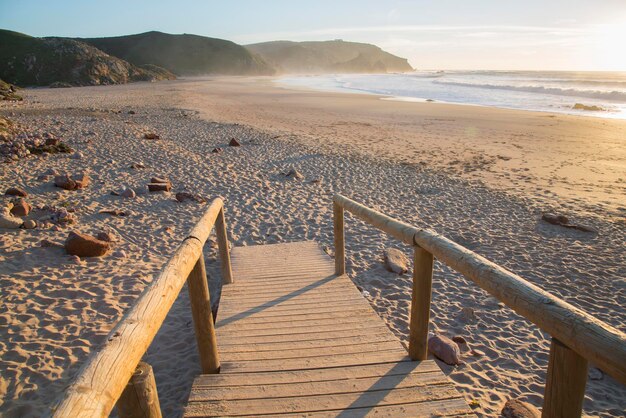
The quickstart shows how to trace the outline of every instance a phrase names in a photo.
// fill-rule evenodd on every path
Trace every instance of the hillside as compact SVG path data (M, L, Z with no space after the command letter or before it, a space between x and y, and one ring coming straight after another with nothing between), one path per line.
M92 46L72 39L51 37L47 38L37 38L15 32L0 29L0 78L12 83L22 86L45 86L55 83L74 85L78 86L87 85L118 84L133 81L149 81L174 78L173 74L162 69L140 68L121 59L109 55Z
M395 56L374 45L361 43L347 42L340 40L333 41L307 42L277 41L245 45L249 50L258 54L282 73L333 73L337 72L358 73L372 73L405 72L414 70L405 59Z
M188 34L176 35L153 31L140 34L114 37L79 39L112 55L116 56L136 65L153 64L167 69L178 75L226 74L231 75L271 75L275 70L262 59L243 47L230 41Z

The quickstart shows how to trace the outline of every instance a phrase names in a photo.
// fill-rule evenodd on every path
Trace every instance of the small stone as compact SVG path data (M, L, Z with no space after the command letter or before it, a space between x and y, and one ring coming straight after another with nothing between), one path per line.
M72 231L69 234L65 244L65 248L68 254L75 255L81 257L97 257L105 255L110 247L109 243L98 239L89 235L77 233Z
M501 412L503 417L510 418L536 418L541 417L541 413L537 408L530 404L517 399L509 399L505 404Z
M71 255L69 258L69 261L73 263L78 265L82 265L82 261L79 256L75 255Z
M241 144L237 139L233 138L232 138L229 143L229 146L233 147L237 147L241 146Z
M104 214L109 214L114 216L123 217L128 215L129 214L125 211L118 209L102 209L104 210L100 210L99 213ZM115 194L118 195L120 194Z
M300 172L293 168L291 169L284 175L288 178L299 180L302 180L304 177Z
M222 148L216 147L218 148L214 148L211 152L212 153L221 153L223 151Z
M44 239L40 241L39 246L42 247L55 247L59 245L47 239Z
M162 191L169 192L171 189L171 183L167 182L169 183L152 183L148 184L148 190L151 192L158 192Z
M33 229L37 227L37 222L34 220L30 220L30 219L24 221L22 226L26 229Z
M0 214L0 228L12 229L16 229L20 227L23 223L23 221L19 218L4 214Z
M46 138L45 145L52 146L56 146L60 144L60 139L53 137L49 136L51 137Z
M22 189L15 187L10 187L5 191L5 195L16 196L23 197L27 197L27 192Z
M458 344L463 344L463 345L467 344L467 342L465 338L461 336L454 336L451 340Z
M76 152L70 156L72 157L70 158L75 159L81 159L85 156L80 152Z
M475 357L481 357L485 355L485 352L477 349L471 349L469 352L469 354Z
M12 201L13 206L10 211L11 215L20 217L27 216L31 210L31 206L25 199L21 198Z
M66 190L75 190L84 188L89 185L90 179L88 175L84 173L79 174L71 176L67 174L66 175L56 176L54 180L56 186L62 188Z
M159 183L164 184L169 183L171 182L167 179L163 177L152 177L150 181L150 183Z
M188 200L194 201L198 203L205 203L206 199L196 194L191 193L187 192L179 192L177 193L176 194L176 200L179 202L184 202Z
M137 113L133 110L129 110L128 113L129 115L133 115Z
M384 260L385 266L388 271L394 272L398 274L405 274L408 270L409 261L404 253L394 248L384 249Z
M118 240L117 236L112 232L110 231L102 231L96 235L96 238L102 241L109 242L117 242Z
M136 196L136 195L135 191L131 188L127 188L119 194L121 195L119 196L126 198L135 198Z
M447 337L442 335L434 335L428 339L428 350L439 359L450 365L455 365L459 364L461 355L459 347L456 343Z
M145 165L142 163L135 163L131 164L130 168L135 169L141 169L145 168Z
M144 139L152 140L156 140L160 139L160 136L154 133L145 133L144 135Z
M602 380L604 376L603 372L599 369L595 367L589 367L588 372L588 378L591 380Z
M558 215L550 213L546 213L542 215L542 219L547 222L554 225L564 225L569 224L569 219L566 217L562 215Z
M119 250L112 253L112 255L113 257L123 259L123 258L127 258L127 256L126 252L122 250Z

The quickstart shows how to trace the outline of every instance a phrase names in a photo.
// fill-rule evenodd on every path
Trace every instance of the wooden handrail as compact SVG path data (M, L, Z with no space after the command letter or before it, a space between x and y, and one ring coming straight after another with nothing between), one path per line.
M412 226L385 215L340 195L335 195L334 200L334 213L342 218L340 231L335 223L335 233L343 235L343 208L360 219L390 234L405 243L422 249L475 283L553 337L548 380L545 397L548 408L544 408L544 416L557 416L557 411L580 415L585 387L587 360L626 386L626 334L547 292L517 275L433 231ZM411 307L409 351L413 359L424 359L428 326L423 326L424 318L428 321L430 292L428 256L415 254L416 265L414 269L413 306L418 301L423 305ZM342 254L342 259L336 262L336 274L345 272L345 250L335 248L335 254ZM343 239L335 239L335 245L343 245Z
M52 411L53 417L108 417L144 354L161 326L184 284L189 279L193 287L204 291L196 298L191 300L196 332L203 332L197 335L201 357L207 353L212 356L217 356L208 290L206 286L206 276L204 272L203 247L219 217L220 227L216 228L222 261L222 271L228 273L228 277L224 277L223 281L232 281L230 259L223 256L228 253L228 242L225 226L222 199L216 198L212 203L157 276L145 289L130 309L121 319L109 334L105 343L90 356ZM203 369L209 369L216 373L219 368L219 358L201 359ZM200 341L207 341L211 341L211 346L200 345ZM209 339L213 332L213 341Z

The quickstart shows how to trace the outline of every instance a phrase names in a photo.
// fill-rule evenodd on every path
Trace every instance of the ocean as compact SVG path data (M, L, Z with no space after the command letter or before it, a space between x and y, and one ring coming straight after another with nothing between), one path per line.
M571 114L626 119L626 72L506 71L417 71L412 73L394 74L345 74L306 76L289 76L281 77L278 82L284 85L333 91L373 93L383 95L393 100L418 101L430 101Z

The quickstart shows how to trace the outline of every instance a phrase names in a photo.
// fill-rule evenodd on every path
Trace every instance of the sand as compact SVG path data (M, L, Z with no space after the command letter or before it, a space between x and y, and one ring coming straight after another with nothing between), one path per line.
M32 205L56 204L76 209L76 230L89 233L112 229L121 238L115 249L127 252L125 259L109 255L75 264L61 248L39 248L41 239L62 243L70 229L3 230L0 236L0 415L7 416L41 416L165 261L203 210L199 203L176 203L172 193L146 193L146 185L154 174L170 178L176 191L187 190L207 197L224 196L233 246L315 239L332 254L332 195L339 192L414 225L428 226L496 262L618 328L625 331L624 170L623 121L428 103L421 104L383 101L374 96L288 90L275 87L270 79L218 78L102 87L27 90L25 104L1 104L0 113L36 130L56 133L84 156L77 160L65 155L29 158L0 166L0 189L18 185L28 190ZM468 399L479 401L479 415L496 415L506 399L517 396L540 407L548 355L549 337L457 274L437 262L434 281L431 329L450 336L461 335L486 356L465 356L461 366L441 366ZM382 265L382 249L395 246L409 254L409 249L347 216L348 273L396 335L407 341L411 278L387 272ZM145 358L153 366L165 416L177 416L187 398L192 379L199 369L187 294L184 288ZM604 374L600 380L589 380L584 408L588 415L621 416L626 408L626 389ZM49 168L72 172L90 170L93 185L81 191L63 191L36 178ZM597 234L565 229L539 220L545 211L556 211L599 230ZM220 291L214 245L207 245L207 261L215 303ZM109 192L129 185L140 192L134 200L113 196ZM104 208L120 208L132 212L124 218L97 213ZM294 167L306 177L301 181L288 180L281 173ZM141 138L144 132L157 132L163 139L154 141ZM226 146L233 136L243 142L240 148ZM209 152L217 145L225 150L219 154ZM139 161L145 169L128 168Z

